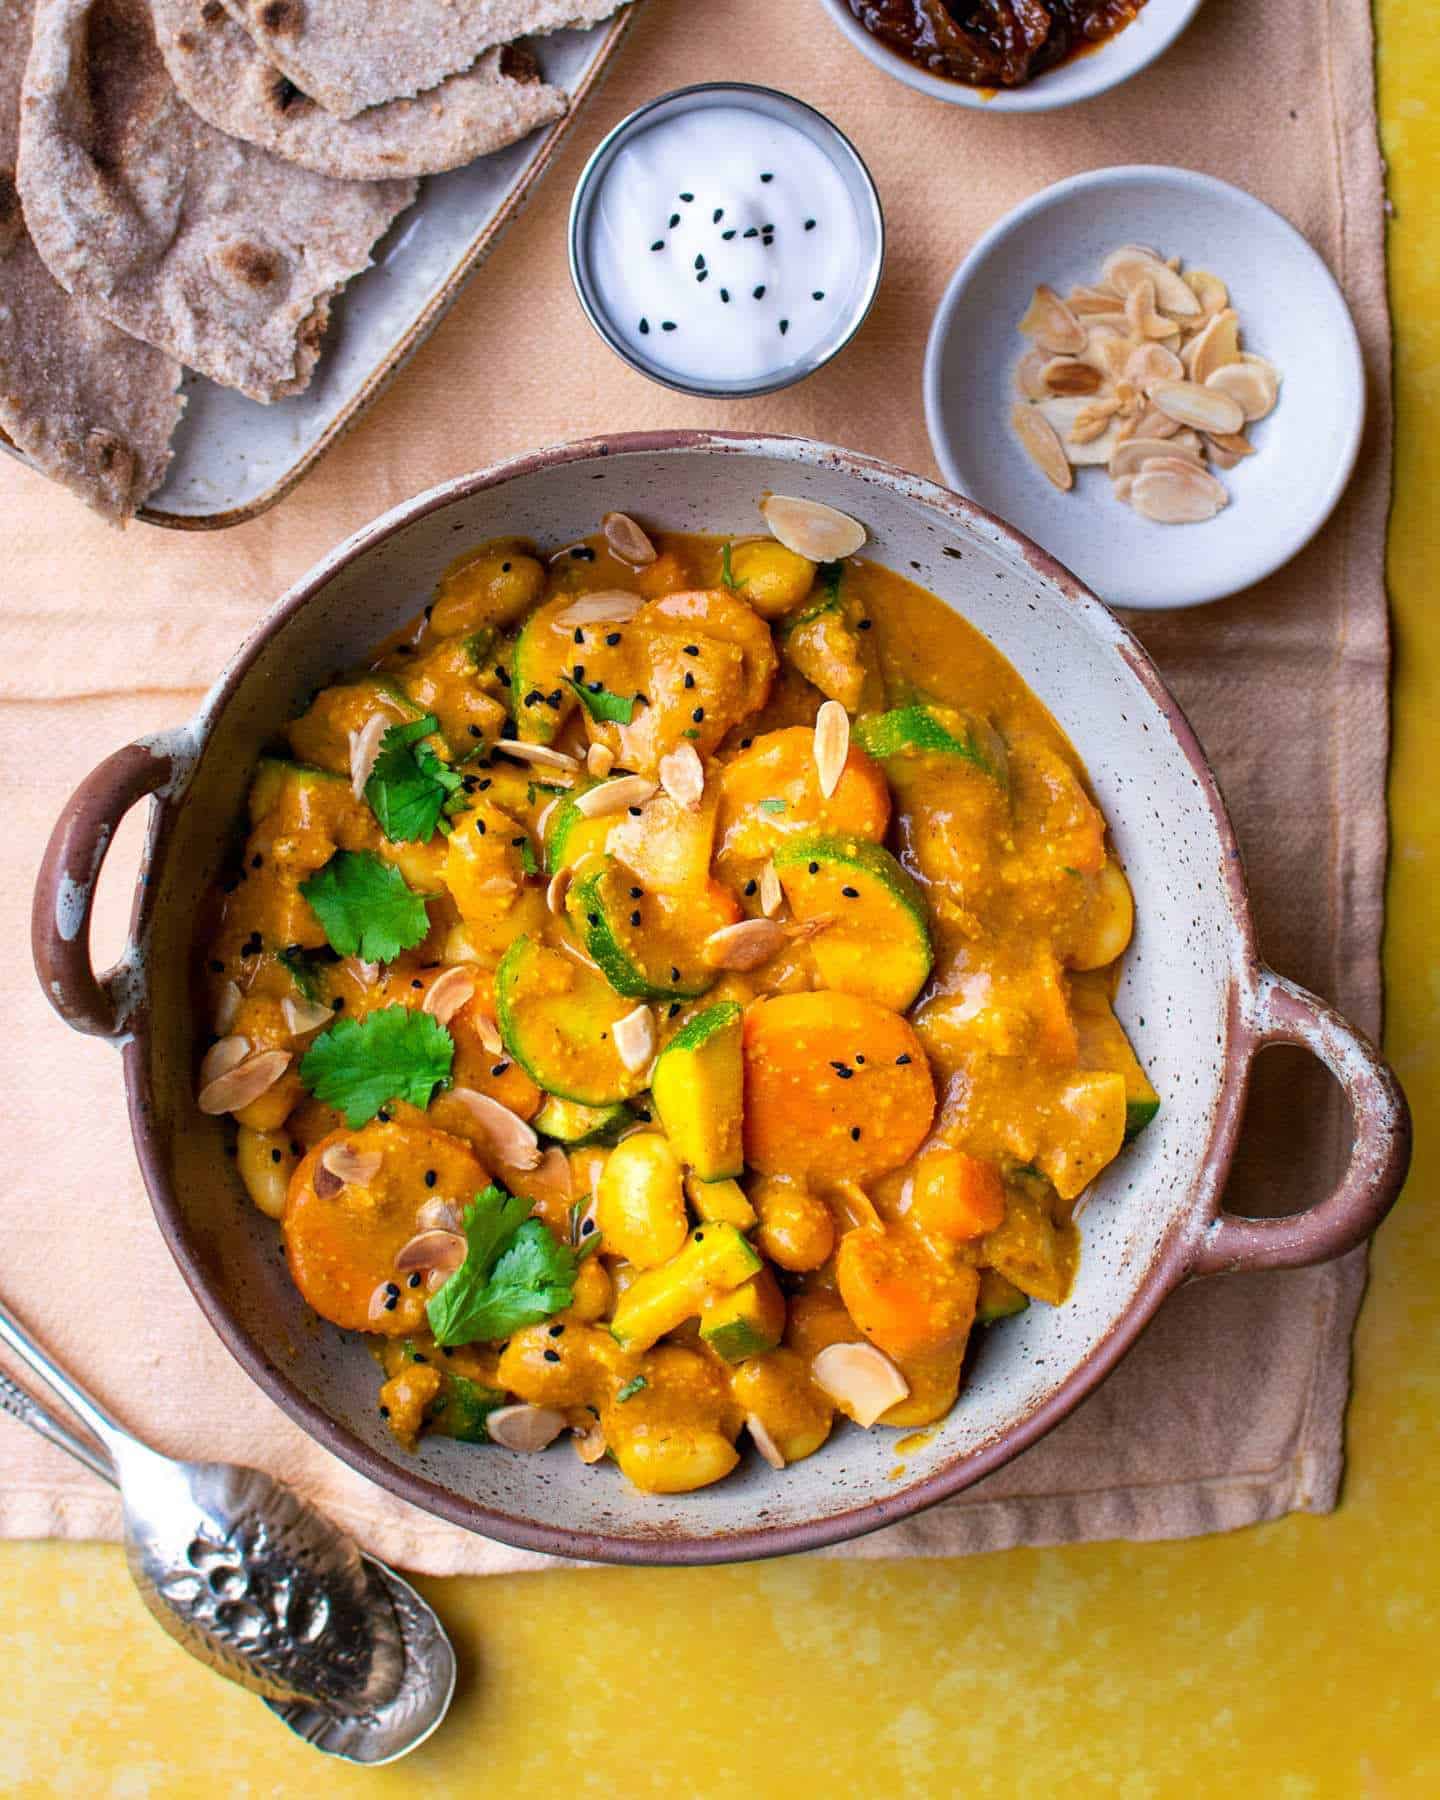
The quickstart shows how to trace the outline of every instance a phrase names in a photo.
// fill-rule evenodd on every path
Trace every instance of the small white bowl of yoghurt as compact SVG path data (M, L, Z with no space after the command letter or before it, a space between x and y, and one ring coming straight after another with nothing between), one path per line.
M625 118L598 146L578 181L570 213L569 250L574 287L587 317L612 349L638 371L675 391L715 398L765 394L792 385L832 359L858 332L878 290L884 255L884 218L870 172L849 140L824 116L792 97L764 87L729 83L696 85L659 97Z

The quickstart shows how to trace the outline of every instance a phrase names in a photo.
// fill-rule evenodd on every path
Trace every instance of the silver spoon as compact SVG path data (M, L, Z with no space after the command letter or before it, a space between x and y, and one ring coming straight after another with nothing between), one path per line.
M434 1613L409 1584L372 1558L289 1489L260 1471L232 1464L181 1462L159 1455L128 1433L39 1347L1 1303L0 1338L71 1407L103 1448L94 1447L1 1373L0 1405L121 1491L128 1567L146 1605L164 1629L201 1662L259 1695L290 1728L321 1750L367 1766L391 1762L423 1742L445 1717L457 1674L453 1649Z

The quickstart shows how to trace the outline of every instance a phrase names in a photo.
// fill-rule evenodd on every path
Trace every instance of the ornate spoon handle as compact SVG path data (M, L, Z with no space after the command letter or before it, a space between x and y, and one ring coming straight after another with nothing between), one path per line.
M37 1375L66 1402L100 1441L113 1460L122 1447L132 1446L138 1451L141 1447L78 1382L56 1364L30 1336L4 1304L0 1301L0 1339Z
M57 1447L65 1451L90 1469L93 1473L112 1486L118 1485L114 1471L103 1454L73 1432L38 1401L0 1371L0 1409L26 1424Z

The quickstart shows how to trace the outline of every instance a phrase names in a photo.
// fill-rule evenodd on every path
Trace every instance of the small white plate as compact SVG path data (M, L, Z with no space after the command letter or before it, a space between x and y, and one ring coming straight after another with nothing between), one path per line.
M1359 341L1341 293L1325 264L1293 225L1251 195L1208 176L1174 168L1135 166L1098 170L1055 184L1021 205L984 235L952 277L932 324L924 370L925 410L932 447L948 484L1019 527L1114 606L1159 610L1215 601L1259 581L1296 555L1328 519L1354 468L1364 420L1365 388ZM1239 316L1243 347L1274 360L1282 374L1281 400L1271 415L1250 429L1257 454L1220 476L1233 497L1209 522L1172 527L1147 521L1114 497L1103 469L1077 469L1073 491L1055 490L1021 449L1010 428L1014 367L1027 345L1015 329L1038 282L1060 290L1096 279L1108 251L1136 241L1223 279Z
M1148 0L1133 22L1098 45L1019 88L1001 90L975 87L927 72L876 38L857 20L847 0L822 0L822 4L845 36L878 68L916 89L948 103L997 112L1042 112L1072 105L1105 92L1131 78L1163 54L1186 29L1202 0Z

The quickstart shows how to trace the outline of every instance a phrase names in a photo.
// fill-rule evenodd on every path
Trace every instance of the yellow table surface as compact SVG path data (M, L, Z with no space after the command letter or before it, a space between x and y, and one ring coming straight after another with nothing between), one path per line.
M1223 1537L1160 1545L1109 1544L895 1565L794 1560L707 1571L593 1571L422 1583L456 1641L463 1672L456 1704L441 1734L393 1770L353 1772L301 1746L250 1697L205 1673L170 1644L139 1606L116 1547L51 1543L0 1546L0 1794L23 1796L391 1795L418 1783L426 1795L813 1795L1114 1793L1119 1795L1398 1796L1440 1794L1440 1552L1434 1535L1440 1479L1440 1336L1435 1323L1440 1260L1427 1209L1440 1190L1428 1129L1440 1120L1440 983L1433 894L1440 877L1440 789L1433 771L1440 643L1433 574L1440 542L1440 41L1429 0L1379 0L1383 137L1392 177L1391 285L1397 325L1398 487L1389 564L1398 643L1386 1044L1415 1105L1420 1148L1405 1200L1380 1233L1359 1333L1344 1504L1329 1518L1297 1517Z

